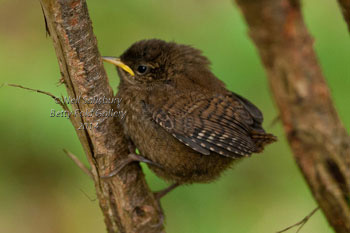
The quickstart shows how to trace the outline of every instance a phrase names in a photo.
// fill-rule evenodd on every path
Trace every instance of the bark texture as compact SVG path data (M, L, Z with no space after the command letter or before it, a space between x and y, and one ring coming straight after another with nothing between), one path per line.
M339 233L350 233L350 228L350 139L338 116L331 99L331 95L321 71L313 47L313 41L308 32L303 20L299 0L235 0L241 9L249 28L249 33L259 52L268 77L269 83L280 113L286 135L296 160L314 196L331 226Z
M350 0L338 0L338 2L342 11L343 15L343 16L348 27L349 33L350 31Z
M161 210L148 187L145 181L144 176L138 164L129 165L114 177L102 180L101 176L108 174L115 168L119 161L126 157L129 152L127 143L122 133L122 129L115 117L100 117L93 115L92 117L84 116L71 117L70 119L74 126L88 158L101 209L104 215L108 232L137 233L147 233L164 232ZM114 96L108 81L97 46L97 42L93 32L85 0L41 0L42 5L47 24L55 49L63 79L70 97L75 98L79 96L91 98L97 97L102 98L110 98ZM86 104L82 101L72 105L72 110L88 111L100 109L101 112L107 112L112 109L116 110L116 106L109 104ZM78 130L82 123L92 124L94 126L98 123L98 127L94 127L88 129Z

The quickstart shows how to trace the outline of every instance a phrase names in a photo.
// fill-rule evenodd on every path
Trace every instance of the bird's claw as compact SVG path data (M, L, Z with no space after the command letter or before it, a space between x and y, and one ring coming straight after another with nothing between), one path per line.
M110 178L116 175L124 168L129 164L135 162L143 162L157 167L162 168L159 164L152 161L142 156L135 153L129 153L128 156L120 161L119 162L116 168L108 174L101 176L101 178Z

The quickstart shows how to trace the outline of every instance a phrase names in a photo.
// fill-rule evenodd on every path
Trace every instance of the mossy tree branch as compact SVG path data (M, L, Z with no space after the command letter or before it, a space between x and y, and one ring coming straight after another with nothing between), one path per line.
M298 0L235 0L241 9L249 28L249 34L257 48L266 71L271 89L279 110L286 135L296 160L315 198L331 226L339 233L350 233L350 209L349 205L350 195L350 141L349 136L342 124L332 102L330 92L317 60L313 47L313 40L309 34L303 20L300 3Z
M138 164L135 163L125 168L121 172L109 179L102 179L101 176L108 174L115 168L119 161L126 157L129 152L127 142L122 133L121 126L114 117L99 117L93 114L92 117L84 116L71 116L71 120L86 154L89 163L101 209L104 215L108 232L138 233L143 232L147 233L164 232L162 216L160 208L152 193L145 182L144 176ZM113 93L108 81L97 46L97 42L93 32L85 0L40 0L50 35L52 39L58 60L61 73L69 96L75 98L80 96L90 98L113 98ZM72 104L73 111L88 111L93 109L105 112L117 107L110 104L87 104L82 101ZM91 127L77 130L84 123L95 126L98 122L98 127Z

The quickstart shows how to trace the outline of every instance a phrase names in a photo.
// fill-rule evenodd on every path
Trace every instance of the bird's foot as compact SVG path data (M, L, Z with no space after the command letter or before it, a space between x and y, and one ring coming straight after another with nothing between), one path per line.
M174 189L179 186L179 183L175 183L166 188L162 190L155 192L154 193L155 200L156 198L158 201L167 194Z
M159 224L158 224L154 226L158 226L157 227L164 224L165 216L164 217L164 212L161 205L160 200L163 197L171 191L180 185L179 183L175 183L166 188L156 192L153 192L154 197L158 204L158 206L160 213L161 217L160 218Z
M102 176L102 178L110 178L116 175L126 166L131 163L136 162L142 162L155 166L162 168L160 165L142 156L135 153L129 153L127 157L120 161L115 169L110 173L106 175Z

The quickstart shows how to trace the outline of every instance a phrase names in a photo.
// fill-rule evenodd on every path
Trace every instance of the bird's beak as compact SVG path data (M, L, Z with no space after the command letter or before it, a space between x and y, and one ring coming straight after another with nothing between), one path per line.
M119 67L130 74L130 75L135 76L135 75L132 69L121 61L119 58L107 56L102 56L102 60L109 63L113 64Z

